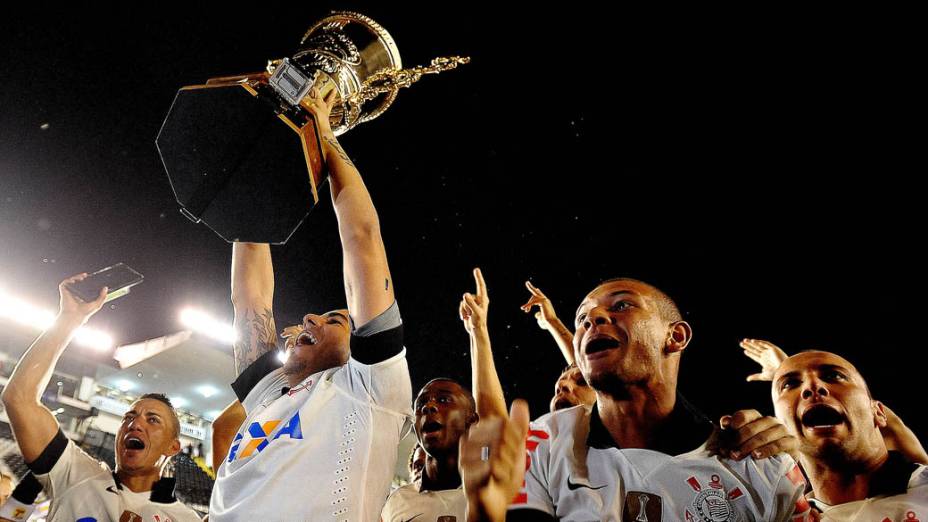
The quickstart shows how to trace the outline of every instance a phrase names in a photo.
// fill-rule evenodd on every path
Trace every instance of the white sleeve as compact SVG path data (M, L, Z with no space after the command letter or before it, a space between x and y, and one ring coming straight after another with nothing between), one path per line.
M345 372L340 372L344 381L340 383L355 397L369 399L375 404L383 408L406 415L411 415L412 387L406 357L406 351L404 347L401 352L390 358L372 365L367 365L350 358Z
M549 491L548 476L549 478L548 467L550 463L550 434L544 425L532 423L526 440L527 468L522 488L510 506L509 510L528 509L541 511L555 517L555 506Z
M36 479L40 482L47 496L52 499L64 493L72 486L101 474L109 474L109 469L106 465L90 456L75 445L73 441L68 440L67 445L61 455L47 474L35 474Z

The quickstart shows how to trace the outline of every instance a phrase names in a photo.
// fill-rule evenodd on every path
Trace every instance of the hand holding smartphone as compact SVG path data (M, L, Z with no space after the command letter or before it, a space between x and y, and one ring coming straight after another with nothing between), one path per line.
M104 302L108 302L129 293L130 288L143 281L144 276L124 263L119 263L94 272L84 279L67 285L67 289L74 295L84 302L92 302L96 300L101 290L104 286L108 288L107 296Z

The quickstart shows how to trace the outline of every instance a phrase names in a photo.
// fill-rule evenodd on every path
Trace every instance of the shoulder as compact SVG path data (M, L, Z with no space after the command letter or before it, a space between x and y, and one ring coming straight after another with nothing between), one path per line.
M536 431L540 432L552 438L568 434L572 434L576 427L581 426L588 425L590 420L590 408L582 405L560 410L546 414L536 419L530 423L530 429Z
M928 489L928 467L919 463L911 476L908 485L908 489L920 488L924 488Z
M755 459L750 456L740 460L731 459L711 454L703 445L690 452L679 455L674 459L680 462L688 462L694 467L707 469L715 468L728 470L742 482L751 484L760 489L775 490L780 482L785 478L797 487L805 483L804 478L796 462L788 454L783 453L763 459Z
M419 490L417 484L411 483L399 487L394 490L388 497L388 499L399 499L401 498L419 494Z

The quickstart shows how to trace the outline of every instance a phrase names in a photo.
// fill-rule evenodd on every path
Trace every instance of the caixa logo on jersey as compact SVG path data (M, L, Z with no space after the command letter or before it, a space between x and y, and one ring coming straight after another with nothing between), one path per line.
M262 451L272 442L284 436L294 439L303 439L298 411L284 424L279 420L272 420L261 423L254 422L249 425L246 431L251 440L243 445L245 437L242 432L237 434L230 449L227 461L230 463L238 459L246 459Z

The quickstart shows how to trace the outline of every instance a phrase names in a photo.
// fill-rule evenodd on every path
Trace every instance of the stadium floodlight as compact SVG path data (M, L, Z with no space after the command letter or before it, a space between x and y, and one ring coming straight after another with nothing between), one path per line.
M56 316L54 312L40 308L0 290L0 318L5 318L22 325L43 332L53 324ZM82 326L77 331L74 339L76 343L103 352L112 349L114 342L111 336L98 330Z
M208 385L202 385L197 388L197 392L206 398L209 398L218 393L218 391L215 387Z
M231 344L235 342L237 337L235 331L231 325L217 320L204 312L191 308L185 308L180 313L180 320L187 328L220 341Z

